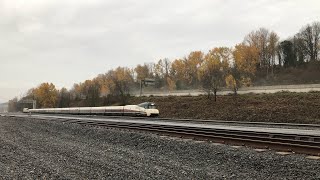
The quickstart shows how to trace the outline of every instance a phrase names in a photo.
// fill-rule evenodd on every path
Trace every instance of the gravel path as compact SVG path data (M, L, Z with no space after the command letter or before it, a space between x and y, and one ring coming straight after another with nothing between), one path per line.
M307 160L304 155L289 155L285 156L277 155L272 151L259 153L249 148L242 147L238 149L230 146L213 144L213 143L165 137L147 133L102 128L37 120L0 117L0 179L320 179L320 160Z

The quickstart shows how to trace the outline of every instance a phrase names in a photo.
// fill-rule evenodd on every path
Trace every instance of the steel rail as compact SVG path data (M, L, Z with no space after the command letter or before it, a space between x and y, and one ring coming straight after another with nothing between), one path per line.
M173 118L169 118L151 117L153 118L147 117L140 117L120 116L103 116L97 115L99 116L85 115L88 117L95 117L108 119L112 118L113 119L130 119L145 120L149 120L156 121L154 120L161 121L179 122L183 122L200 123L198 122L205 123L212 123L231 124L248 125L252 125L271 126L278 126L297 127L305 127L316 128L320 128L320 124L315 124L295 123L284 123L270 122L256 121L258 122L242 121L234 121L220 120L216 120L196 119L189 119ZM56 115L58 114L53 114Z
M184 130L191 130L199 132L207 133L218 132L223 133L221 132L235 133L241 135L251 135L275 139L278 138L285 139L300 140L318 142L320 143L320 138L319 136L309 135L304 135L277 133L272 133L272 134L265 132L245 131L222 129L207 128L189 127L185 126L181 127L182 126L164 125L155 125L136 123L129 123L132 126L139 125L141 128L141 126L160 127L164 127L168 128L169 127L174 128L174 129L183 131ZM110 122L101 122L86 120L85 123L90 124L100 125L105 124L110 124ZM127 125L128 123L120 122L116 124L123 124ZM78 122L84 122L79 120L74 120L72 121ZM70 122L72 122L70 120L66 120Z
M82 125L86 125L101 126L111 128L118 128L136 130L142 131L146 131L154 133L166 134L174 136L185 137L196 139L209 140L215 142L220 142L224 143L244 146L248 146L278 150L306 154L315 155L320 156L320 136L308 135L304 135L275 133L259 132L251 131L235 130L219 129L207 128L193 127L170 125L159 125L143 123L114 122L106 121L85 120L81 119L73 118L68 119L64 118L50 118L50 120L66 123L74 123ZM44 117L30 117L37 119L48 120L48 118Z
M316 124L294 123L285 123L269 122L257 121L259 122L241 121L235 121L219 120L215 120L195 119L191 119L171 118L165 118L153 117L152 120L167 121L186 122L192 122L197 123L201 122L206 123L212 123L231 124L236 124L249 125L274 126L279 126L298 127L303 127L320 128L320 124ZM140 117L126 117L124 118L131 119L142 119L147 120L145 119L150 119L152 118ZM113 118L122 118L124 117L114 116L102 116L100 117Z

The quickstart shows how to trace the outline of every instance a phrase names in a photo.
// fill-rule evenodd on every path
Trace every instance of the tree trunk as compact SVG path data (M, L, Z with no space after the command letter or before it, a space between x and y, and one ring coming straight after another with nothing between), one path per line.
M237 88L234 88L234 95L237 95Z
M271 69L271 75L273 78L274 74L274 68L275 60L275 56L272 56L272 60Z

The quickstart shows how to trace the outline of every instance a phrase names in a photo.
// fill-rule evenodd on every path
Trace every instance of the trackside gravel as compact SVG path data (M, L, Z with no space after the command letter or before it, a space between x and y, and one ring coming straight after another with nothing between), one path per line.
M19 119L4 117L0 117L0 179L320 179L320 161L306 159L304 155L290 155L284 156L276 154L272 151L263 152L259 153L250 148L241 147L237 149L226 145L218 145L208 142L202 142L166 137L148 133L96 127L29 119Z

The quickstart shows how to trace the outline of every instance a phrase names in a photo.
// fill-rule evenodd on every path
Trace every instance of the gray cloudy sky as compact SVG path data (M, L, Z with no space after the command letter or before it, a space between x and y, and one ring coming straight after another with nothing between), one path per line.
M137 64L147 62L153 62L158 59L167 57L171 59L182 57L194 50L201 50L205 51L216 46L232 46L240 42L247 33L260 27L265 27L278 33L282 39L294 34L305 24L320 20L320 0L314 0L179 0L59 0L0 0L0 102L4 102L16 96L20 96L30 88L37 86L42 82L52 82L59 88L64 86L68 88L74 83L84 81L117 66L125 66L132 67Z

